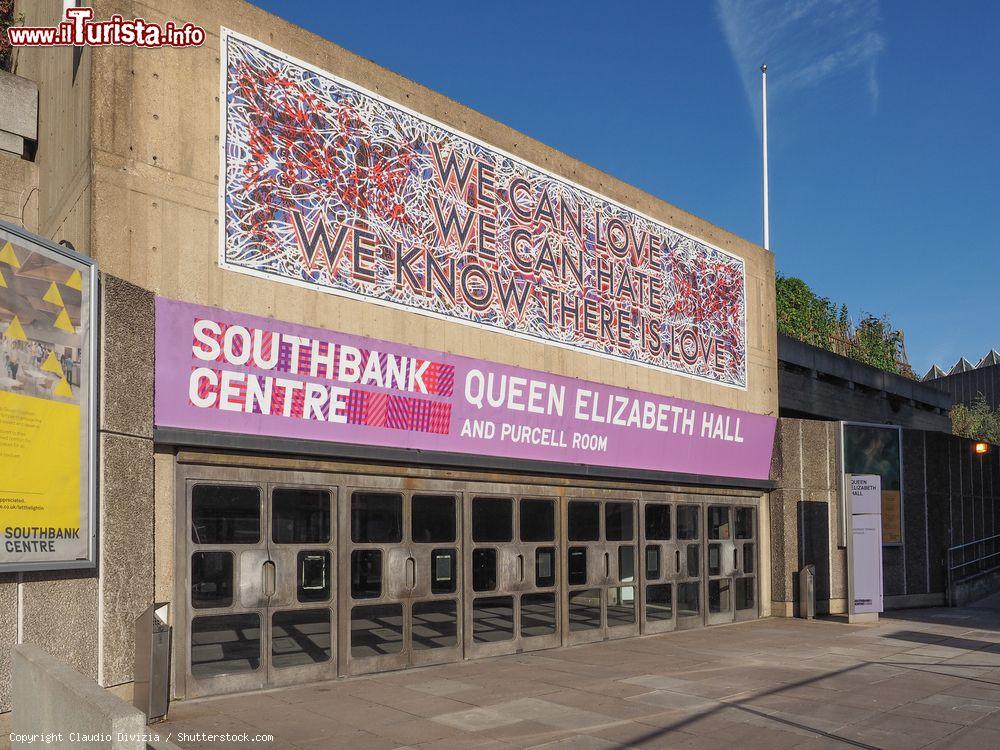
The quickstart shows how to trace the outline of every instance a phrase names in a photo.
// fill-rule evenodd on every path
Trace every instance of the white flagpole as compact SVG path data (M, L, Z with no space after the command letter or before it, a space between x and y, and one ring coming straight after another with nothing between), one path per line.
M769 204L768 171L767 101L766 64L760 67L762 78L762 156L763 178L763 247L769 250Z

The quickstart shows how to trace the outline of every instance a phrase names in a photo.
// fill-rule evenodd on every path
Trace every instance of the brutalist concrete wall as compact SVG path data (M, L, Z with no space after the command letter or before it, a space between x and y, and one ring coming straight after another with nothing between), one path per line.
M792 616L798 613L798 571L808 563L816 566L817 613L836 613L846 611L846 559L838 544L840 519L838 497L837 422L781 418L778 422L771 477L778 484L770 494L770 509L772 549L772 613L781 616Z
M16 749L32 747L42 744L57 748L67 748L119 750L144 750L145 716L126 702L97 686L95 682L41 649L29 644L16 647L14 658L14 680L15 702L12 723L13 733L11 747Z
M883 584L886 609L943 605L946 590L945 553L949 547L987 538L1000 532L1000 451L995 446L984 457L973 452L973 442L947 433L919 430L903 430L902 544L883 546ZM839 546L840 532L839 467L837 453L840 426L835 422L780 418L771 475L778 487L770 494L772 549L772 591L774 615L797 615L798 571L806 564L815 564L817 571L817 612L845 612L847 601L845 550Z
M944 390L952 396L955 402L971 405L979 393L983 394L992 409L996 409L1000 401L1000 365L991 365L929 381L928 385Z
M206 44L198 48L148 50L111 46L92 49L93 83L93 253L107 271L167 297L470 356L488 358L505 363L765 414L777 414L777 374L773 256L764 249L662 201L245 2L233 0L174 0L170 2L118 0L95 2L97 18L115 12L157 23L195 23L206 29ZM218 192L220 145L220 30L224 25L435 119L741 256L746 261L748 390L740 390L450 322L442 322L405 311L220 269L217 264L219 239Z
M107 687L132 680L135 619L152 600L154 559L153 398L153 347L154 310L152 293L108 274L102 275L101 458L101 557L101 589L100 594L102 667L99 682Z

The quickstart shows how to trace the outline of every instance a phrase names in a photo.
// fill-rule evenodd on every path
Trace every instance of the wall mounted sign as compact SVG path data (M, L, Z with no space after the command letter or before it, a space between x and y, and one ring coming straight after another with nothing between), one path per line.
M157 426L463 454L762 480L768 479L776 420L770 417L355 336L165 299L156 298L155 422Z
M94 566L96 521L94 484L95 310L96 268L92 261L0 221L0 571L90 567Z
M435 121L257 42L224 29L222 37L221 114L220 267L425 314L740 388L747 385L745 267L740 258Z

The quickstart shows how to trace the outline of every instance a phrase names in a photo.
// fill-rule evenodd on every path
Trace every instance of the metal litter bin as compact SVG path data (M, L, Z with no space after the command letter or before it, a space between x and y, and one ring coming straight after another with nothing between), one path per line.
M799 572L799 617L806 619L813 619L815 616L815 567L812 563L802 568Z
M135 648L133 705L145 714L149 723L166 718L169 702L170 635L171 629L168 624L169 603L152 603L135 621Z

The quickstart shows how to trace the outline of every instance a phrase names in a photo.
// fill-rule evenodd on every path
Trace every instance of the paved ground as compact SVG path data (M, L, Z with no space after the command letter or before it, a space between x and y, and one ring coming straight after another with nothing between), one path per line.
M595 748L803 748L1000 748L1000 596L962 610L923 610L895 614L874 627L850 626L843 622L769 619L752 623L476 661L239 696L173 704L169 721L156 728L165 732L258 732L274 734L275 741L255 748L349 748L353 750L407 748ZM189 742L184 747L219 746Z
M273 734L274 742L241 745L259 750L342 748L353 750L562 748L585 750L611 748L800 749L841 748L1000 748L1000 594L966 609L897 612L874 627L850 626L843 622L772 619L738 625L490 659L238 696L172 704L169 721L155 728L166 734L184 732ZM0 750L6 745L10 714L0 716ZM182 748L221 747L218 742L181 742Z

